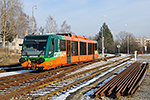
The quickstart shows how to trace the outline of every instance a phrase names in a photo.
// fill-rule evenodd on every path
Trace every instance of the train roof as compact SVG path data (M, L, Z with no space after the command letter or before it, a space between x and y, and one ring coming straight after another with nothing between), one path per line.
M88 40L88 38L83 36L76 35L71 33L58 33L55 35L59 35L72 37L82 39Z
M40 35L27 35L27 37L30 36L34 36L32 37L37 36L57 36L59 38L65 38L72 39L70 38L77 39L78 39L82 41L88 41L97 43L97 41L91 40L90 40L86 37L77 35L70 33L46 33L48 34Z

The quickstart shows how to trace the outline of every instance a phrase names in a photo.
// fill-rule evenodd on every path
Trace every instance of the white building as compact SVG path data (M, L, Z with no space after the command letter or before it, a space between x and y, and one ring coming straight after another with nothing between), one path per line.
M150 42L150 38L135 38L137 43L138 43L138 45L142 46L146 46L148 42L149 44Z
M17 50L19 53L21 50L21 46L18 45L23 43L23 39L19 38L15 38L11 43L9 41L5 41L5 48L9 48L9 50ZM0 49L2 46L2 38L0 36Z

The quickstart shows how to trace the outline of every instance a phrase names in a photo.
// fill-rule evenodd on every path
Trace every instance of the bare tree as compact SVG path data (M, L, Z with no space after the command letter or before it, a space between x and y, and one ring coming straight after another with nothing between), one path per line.
M0 2L0 28L3 40L3 49L5 46L5 41L9 41L9 42L13 41L14 38L18 35L18 36L22 36L24 35L24 31L26 30L30 30L30 20L29 16L24 13L22 9L23 4L21 4L23 3L19 1L21 0L3 0L1 1Z
M37 23L35 17L33 17L34 24L33 27L33 33L32 32L32 18L29 17L28 21L29 20L28 26L28 30L27 28L29 34L33 34L38 30L37 29Z
M116 36L117 38L117 40L121 46L121 48L120 48L122 53L127 53L127 45L129 45L129 50L130 53L134 53L135 50L140 51L141 47L140 49L140 46L136 43L135 38L133 35L133 34L123 31L121 32ZM128 43L129 41L129 44Z
M117 36L116 34L117 40L120 44L121 46L120 51L123 53L127 53L127 47L128 43L127 45L128 40L131 40L129 39L128 38L128 34L130 38L131 34L127 32L123 31L120 32L118 34Z
M16 21L16 33L19 37L23 37L24 35L24 31L27 30L31 30L31 27L29 27L30 19L31 18L27 15L21 10Z
M68 33L72 31L69 30L71 30L71 26L66 23L66 22L65 20L61 26L60 32L64 33Z
M66 33L70 33L71 32L70 29L71 31L71 26L66 23L66 22L65 20L61 26L61 28L62 29L58 30L56 22L52 17L53 16L48 15L50 16L46 19L46 32L49 33L55 33L59 32Z
M128 34L128 32L122 31L121 32L120 31L118 35L116 35L118 41L122 44L126 42Z
M53 16L48 15L50 16L46 19L46 32L49 33L54 33L58 32L58 30L56 22L52 17Z
M40 35L44 33L44 28L42 28L42 25L39 29Z
M20 13L20 9L23 9L21 8L22 4L19 0L2 0L0 3L0 8L1 12L0 14L1 14L0 18L1 22L0 23L0 30L2 30L1 33L2 33L3 41L3 47L5 47L5 39L9 37L9 38L17 35L16 32L18 15ZM13 40L7 39L11 41Z
M88 39L90 40L94 40L95 37L93 36L89 36Z

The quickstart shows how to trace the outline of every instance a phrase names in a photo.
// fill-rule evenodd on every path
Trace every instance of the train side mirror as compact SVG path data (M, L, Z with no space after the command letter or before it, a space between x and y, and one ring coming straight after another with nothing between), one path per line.
M22 46L24 44L19 44L19 46Z

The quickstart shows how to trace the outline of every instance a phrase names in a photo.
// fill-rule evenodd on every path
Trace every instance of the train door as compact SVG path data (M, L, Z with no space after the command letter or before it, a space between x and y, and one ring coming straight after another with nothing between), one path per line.
M68 41L67 39L67 63L71 63L71 54L70 47L71 49L70 43L69 39Z
M56 39L52 38L51 39L48 51L48 57L53 57L55 49L55 40Z
M94 48L94 43L92 43L92 49L93 59L95 59Z

